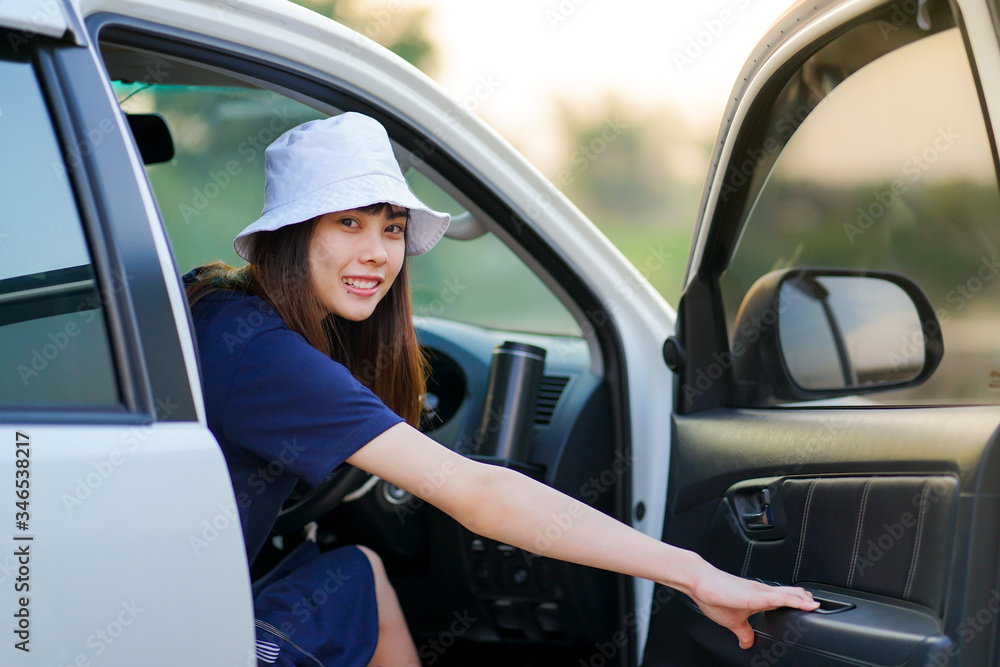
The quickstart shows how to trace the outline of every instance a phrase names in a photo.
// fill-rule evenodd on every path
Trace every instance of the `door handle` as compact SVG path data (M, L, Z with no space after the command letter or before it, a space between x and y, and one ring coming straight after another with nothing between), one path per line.
M744 513L740 513L740 519L744 527L748 530L764 530L774 527L773 513L771 505L770 491L767 487L762 490L763 507L760 512Z
M782 478L755 478L742 481L730 487L726 492L725 520L734 532L742 535L744 539L759 541L770 541L782 539L785 533L786 518L781 493Z

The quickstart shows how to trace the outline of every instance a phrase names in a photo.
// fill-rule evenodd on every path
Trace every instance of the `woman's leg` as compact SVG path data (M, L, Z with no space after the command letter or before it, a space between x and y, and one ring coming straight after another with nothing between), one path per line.
M357 546L370 561L374 577L378 610L379 635L375 653L368 667L420 667L420 663L415 645L411 636L396 595L389 581L381 559L375 552L365 546Z

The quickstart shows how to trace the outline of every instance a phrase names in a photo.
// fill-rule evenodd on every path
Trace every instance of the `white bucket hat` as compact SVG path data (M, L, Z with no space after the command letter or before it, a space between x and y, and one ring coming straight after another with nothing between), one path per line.
M432 210L421 202L409 189L393 153L386 130L373 118L352 111L334 117L306 122L282 134L265 151L265 203L261 217L243 230L234 240L234 247L240 257L249 260L250 237L257 232L273 231L285 226L306 221L326 213L360 208L384 202L408 208L410 215L407 227L407 255L418 255L427 251L443 236L450 222L450 215Z

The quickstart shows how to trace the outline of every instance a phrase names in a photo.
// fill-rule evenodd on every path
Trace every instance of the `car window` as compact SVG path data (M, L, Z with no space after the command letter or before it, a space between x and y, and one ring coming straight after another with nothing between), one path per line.
M494 234L484 230L483 234L474 239L458 240L445 237L430 252L409 259L409 265L414 314L420 317L435 317L460 321L488 328L579 337L583 334L576 321L540 278L508 247ZM407 172L408 182L416 194L432 208L450 213L457 224L472 214L431 179L411 167Z
M862 403L1000 403L1000 358L996 344L1000 292L1000 198L992 153L972 74L958 28L950 28L904 45L860 68L824 94L818 104L776 104L768 125L788 140L749 207L742 238L720 283L730 335L743 298L756 279L771 271L795 267L830 267L886 270L901 273L915 281L927 295L941 323L945 352L942 362L928 381L919 387L871 394L853 400ZM786 92L785 100L808 100L810 84L821 90L835 73L808 60L793 83L803 90ZM916 341L901 335L891 359L911 357Z
M218 259L237 266L245 263L235 255L231 242L237 233L260 215L264 201L264 149L277 136L298 124L328 115L282 94L212 72L212 85L172 83L192 76L191 72L169 67L162 83L130 79L115 73L121 66L121 51L105 48L113 84L122 109L129 114L158 114L164 118L174 141L175 155L170 161L146 167L171 243L179 273ZM445 239L425 255L408 258L415 315L456 320L490 328L575 336L583 335L574 317L525 263L495 235L484 228L482 235L470 240ZM469 203L457 201L439 175L407 164L407 150L397 147L409 184L430 206L449 212L455 217L470 216Z
M32 64L4 58L0 51L0 147L0 207L3 223L0 227L0 347L4 368L0 376L0 404L25 406L118 404L119 393L103 309L106 294L98 289L95 272L67 172L79 155L71 151L62 154Z

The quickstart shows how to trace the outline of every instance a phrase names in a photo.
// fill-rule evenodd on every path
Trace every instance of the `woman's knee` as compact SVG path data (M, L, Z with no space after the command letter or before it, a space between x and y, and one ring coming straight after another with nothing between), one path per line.
M382 561L378 554L366 547L358 545L357 547L369 560L372 569L375 585L375 591L380 627L384 630L393 630L399 627L405 627L405 623L398 599L390 581Z
M377 585L387 580L387 576L383 562L379 555L371 549L365 546L359 545L355 547L365 555L369 562Z
M357 545L357 547L366 557L370 564L374 579L376 596L381 607L396 597L382 560L378 554L368 547Z

